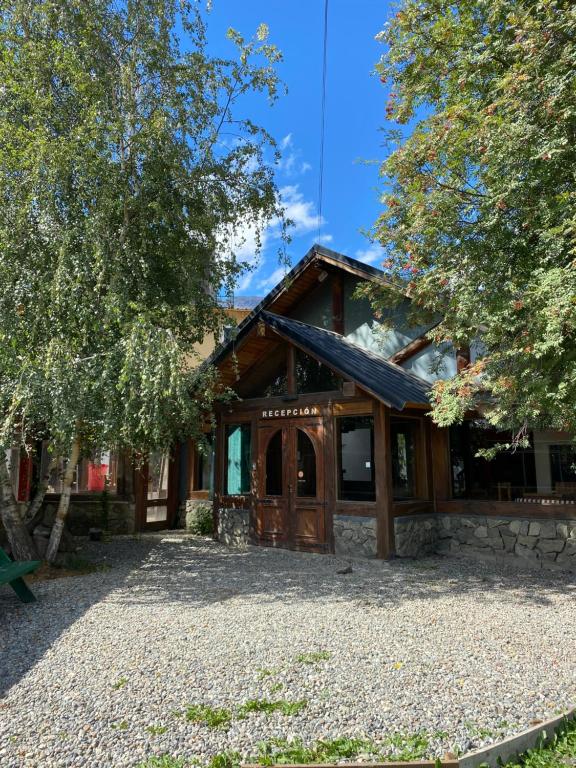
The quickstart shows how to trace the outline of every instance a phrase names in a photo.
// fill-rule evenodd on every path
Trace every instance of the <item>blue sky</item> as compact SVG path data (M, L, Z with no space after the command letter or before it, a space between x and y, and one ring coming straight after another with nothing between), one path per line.
M384 0L330 0L329 8L324 187L320 241L333 249L378 266L380 252L360 231L373 225L381 206L378 197L378 166L361 161L383 160L382 134L378 131L385 123L386 89L372 72L384 48L373 38L381 31L390 12L390 3ZM288 216L296 221L288 250L292 264L296 263L318 238L318 190L323 22L324 0L213 0L212 10L208 16L208 37L212 51L233 55L233 45L224 39L229 26L250 38L262 21L270 27L270 40L283 51L284 61L279 67L279 74L288 87L288 94L269 107L265 98L250 101L250 117L273 135L281 147L282 157L276 176ZM256 269L240 280L236 293L240 295L265 295L281 278L285 270L278 264L278 243L270 232ZM247 241L246 254L251 249Z

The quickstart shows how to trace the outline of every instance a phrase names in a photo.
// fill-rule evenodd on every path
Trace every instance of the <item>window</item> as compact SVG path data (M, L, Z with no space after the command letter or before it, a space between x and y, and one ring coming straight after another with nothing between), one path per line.
M374 433L373 418L369 416L354 416L337 418L338 462L338 498L347 501L375 501L374 446Z
M314 447L310 437L302 430L298 428L297 435L297 497L316 497L316 455Z
M342 379L329 368L325 366L312 357L300 350L296 350L295 371L297 393L302 394L329 391L335 391L341 388Z
M76 467L72 484L72 493L101 493L105 491L116 493L117 487L118 455L113 451L107 450L88 458L83 458ZM47 493L61 493L66 461L58 457L53 463L52 456L48 451L48 442L46 441L42 444L41 477L45 474L52 463L53 465L50 470Z
M282 496L283 490L283 464L282 441L282 430L278 430L272 437L269 442L266 452L266 496Z
M536 461L533 447L504 450L497 453L493 459L487 459L477 455L481 449L487 449L499 444L510 443L511 433L497 431L483 419L466 420L463 424L450 427L450 451L452 486L452 493L455 498L482 499L491 499L503 501L511 501L524 495L536 492L537 488L536 473Z
M568 484L576 484L576 452L573 446L569 444L551 444L549 447L550 463L552 487L554 488L557 483Z
M196 444L194 448L193 491L212 491L212 486L213 458L214 454L213 447L213 439L212 435L206 435L206 440L204 444Z
M390 425L392 461L393 499L400 499L412 498L416 496L416 486L415 482L416 472L415 460L416 448L416 436L419 423L408 419L391 419Z
M242 424L240 425L227 425L225 430L226 450L226 459L225 466L226 474L224 487L226 495L242 495L250 492L251 433L251 424Z

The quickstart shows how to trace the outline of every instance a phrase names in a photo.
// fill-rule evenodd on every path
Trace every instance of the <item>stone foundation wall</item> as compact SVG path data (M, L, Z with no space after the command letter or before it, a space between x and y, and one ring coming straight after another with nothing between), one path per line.
M250 512L246 509L219 509L218 522L217 539L224 544L228 546L242 549L246 548L249 542L249 526Z
M434 553L438 554L504 560L511 563L550 570L562 570L576 572L576 520L533 520L475 515L431 515L396 518L394 522L397 557L416 557Z
M103 528L105 519L102 501L98 500L71 500L66 526L73 535L87 535L90 528ZM135 532L135 506L133 502L109 498L106 530L113 534L130 534ZM42 523L51 527L56 511L57 503L49 501L44 504L44 512Z
M335 554L354 557L376 557L377 549L377 535L376 531L377 523L375 518L343 515L334 515L333 522Z

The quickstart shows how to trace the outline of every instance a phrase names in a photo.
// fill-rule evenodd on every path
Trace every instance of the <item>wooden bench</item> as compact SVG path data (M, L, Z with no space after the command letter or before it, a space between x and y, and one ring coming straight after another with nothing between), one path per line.
M9 584L23 603L30 603L35 601L36 597L29 588L22 577L37 570L41 564L41 561L12 561L8 556L4 550L0 546L0 584Z

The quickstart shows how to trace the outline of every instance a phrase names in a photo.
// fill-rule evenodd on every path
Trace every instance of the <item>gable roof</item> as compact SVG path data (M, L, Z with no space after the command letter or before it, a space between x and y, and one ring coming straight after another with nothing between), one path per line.
M254 307L252 311L237 327L232 338L218 347L214 351L206 361L207 364L217 364L236 344L255 322L261 311L265 310L280 314L285 306L290 303L289 294L293 293L295 283L300 282L305 283L304 289L318 282L318 274L326 268L335 267L349 273L365 279L387 283L384 272L374 267L315 243L306 254L262 300ZM306 272L311 272L310 279L306 280Z
M426 381L332 331L325 330L293 319L276 315L266 311L260 311L260 317L271 329L344 377L354 382L363 389L390 407L401 410L408 404L426 406L430 404L429 395L431 385Z

